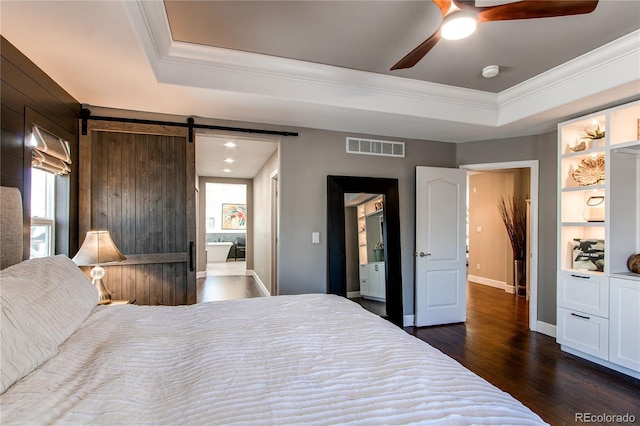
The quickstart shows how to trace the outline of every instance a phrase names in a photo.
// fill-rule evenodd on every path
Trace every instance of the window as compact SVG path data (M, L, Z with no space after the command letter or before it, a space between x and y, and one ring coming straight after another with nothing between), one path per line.
M36 168L32 168L31 197L31 244L30 257L34 258L50 256L54 254L55 232L55 175Z

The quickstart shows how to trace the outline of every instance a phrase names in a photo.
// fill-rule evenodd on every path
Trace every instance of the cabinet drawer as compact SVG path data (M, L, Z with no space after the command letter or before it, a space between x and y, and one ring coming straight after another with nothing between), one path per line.
M371 290L371 286L370 282L368 278L361 278L360 281L360 295L363 296L370 296L372 292Z
M609 283L607 277L594 275L584 274L577 272L559 272L558 277L557 304L560 307L571 309L606 318L609 316Z
M603 359L608 360L609 324L609 320L604 318L582 312L561 308L559 306L557 314L557 342L561 344L583 352Z

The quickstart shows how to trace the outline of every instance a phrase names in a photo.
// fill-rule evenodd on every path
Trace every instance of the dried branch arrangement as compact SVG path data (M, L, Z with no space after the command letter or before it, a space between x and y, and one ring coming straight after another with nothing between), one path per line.
M524 260L526 248L526 200L522 197L509 197L501 196L498 202L498 209L504 224L513 250L514 260Z

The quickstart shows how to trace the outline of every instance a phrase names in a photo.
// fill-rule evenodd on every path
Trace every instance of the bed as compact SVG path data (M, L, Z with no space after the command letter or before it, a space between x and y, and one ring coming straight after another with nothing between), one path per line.
M0 397L0 421L3 425L24 424L161 424L173 425L234 424L282 425L289 424L486 424L535 425L545 423L525 406L432 347L343 297L323 294L292 295L205 303L178 307L126 305L96 306L99 297L90 282L71 260L62 255L19 262L0 271L2 312L2 393Z

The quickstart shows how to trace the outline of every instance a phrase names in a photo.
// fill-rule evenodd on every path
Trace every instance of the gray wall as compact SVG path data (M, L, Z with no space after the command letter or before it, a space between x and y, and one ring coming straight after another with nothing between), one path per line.
M345 153L346 136L367 137L375 139L392 139L371 136L312 129L297 129L299 136L294 138L283 138L280 147L280 284L280 294L295 294L311 292L322 293L327 292L326 183L327 175L337 175L397 178L399 182L400 217L402 253L403 302L405 314L413 313L414 282L415 212L415 166L455 167L455 145L448 143L398 139L405 142L406 158L381 157ZM321 231L320 244L311 244L312 231Z
M557 224L556 220L557 210L557 132L553 131L542 135L458 144L456 146L457 165L490 163L531 160L539 160L539 207L538 272L538 320L550 324L556 324L556 312Z

